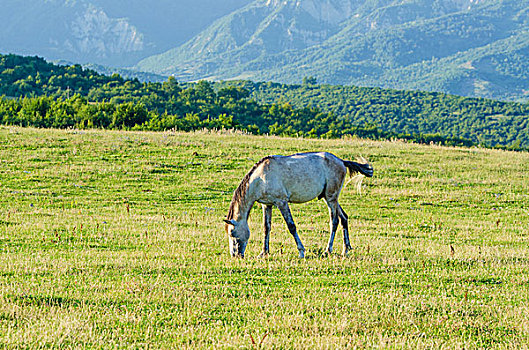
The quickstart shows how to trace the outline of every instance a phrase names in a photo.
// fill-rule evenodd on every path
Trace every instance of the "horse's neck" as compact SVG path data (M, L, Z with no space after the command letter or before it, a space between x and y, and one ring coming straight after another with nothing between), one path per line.
M250 211L252 208L256 200L254 197L251 185L250 183L248 190L245 193L234 208L233 217L237 222L243 221L247 221L249 216Z

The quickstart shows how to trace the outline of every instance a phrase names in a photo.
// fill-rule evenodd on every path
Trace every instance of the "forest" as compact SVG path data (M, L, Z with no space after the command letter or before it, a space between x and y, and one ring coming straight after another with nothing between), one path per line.
M441 93L418 91L410 91L365 87L318 84L314 77L306 77L301 84L296 85L265 82L235 81L215 83L217 88L231 86L245 89L251 92L251 98L262 104L279 103L289 103L295 108L302 108L316 106L323 112L330 112L346 120L354 121L355 125L375 125L385 132L422 135L436 133L445 137L466 139L483 146L490 147L498 146L529 147L529 104L502 101L480 98L469 98Z
M0 55L0 124L54 128L97 128L151 130L237 129L254 134L265 134L319 138L336 138L348 135L378 139L403 139L421 143L433 143L449 145L496 147L526 150L529 146L529 105L483 99L465 98L446 94L343 86L319 85L314 78L306 77L300 85L289 85L266 82L235 81L214 83L203 81L196 83L180 83L172 76L164 82L142 82L137 79L125 79L117 74L106 76L78 65L56 65L37 57L24 57L16 55Z

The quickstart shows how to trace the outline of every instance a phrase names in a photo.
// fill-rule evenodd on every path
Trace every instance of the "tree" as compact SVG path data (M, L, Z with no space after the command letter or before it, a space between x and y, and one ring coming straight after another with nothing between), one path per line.
M121 129L122 128L131 128L137 125L141 125L148 120L148 113L143 104L135 104L131 102L127 102L118 106L115 111L112 118L111 128Z
M178 83L178 82L174 76L170 76L167 81L163 83L162 88L165 93L169 96L176 96L180 93L181 89Z
M302 85L304 86L317 85L317 79L315 77L311 76L305 76L302 81Z

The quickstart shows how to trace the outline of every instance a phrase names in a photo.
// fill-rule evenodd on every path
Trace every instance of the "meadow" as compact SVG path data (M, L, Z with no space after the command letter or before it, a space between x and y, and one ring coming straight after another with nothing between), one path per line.
M378 142L353 138L330 140L252 136L228 132L149 132L48 130L0 126L0 347L138 348L527 348L529 341L529 153L473 148L452 148L395 141ZM273 213L270 257L257 260L262 244L262 211L255 205L250 220L251 236L245 259L230 258L223 221L233 192L246 172L264 155L324 150L349 160L361 155L372 161L375 177L365 179L360 194L351 183L341 193L341 205L348 214L353 249L346 258L341 255L342 230L337 231L335 255L323 255L328 238L328 209L322 200L290 207L307 251L306 259L299 259L296 246L276 208Z

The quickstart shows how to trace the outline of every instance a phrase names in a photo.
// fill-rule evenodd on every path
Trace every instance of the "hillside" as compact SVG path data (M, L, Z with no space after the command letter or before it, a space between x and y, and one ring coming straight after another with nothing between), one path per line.
M49 63L40 58L11 55L0 55L0 94L21 99L0 100L0 123L11 125L88 128L93 127L153 130L195 130L203 128L234 128L252 133L295 136L332 138L353 135L378 139L401 138L423 143L431 142L454 145L480 145L488 147L510 147L516 149L527 149L529 145L529 105L433 93L344 86L319 85L307 78L302 86L244 81L211 84L205 81L194 84L180 84L172 77L162 83L143 83L136 79L124 79L118 75L106 76L80 66L61 66Z
M116 68L94 64L84 64L82 68L95 71L103 75L110 76L115 74L119 75L125 79L131 79L129 80L137 79L142 82L162 82L167 81L168 77L153 73L149 73L125 68Z
M180 81L248 79L255 81L271 81L294 84L309 76L316 77L320 83L379 87L396 89L433 91L473 97L480 97L522 102L529 100L529 35L527 31L529 20L529 0L368 0L364 1L348 0L226 0L221 2L210 0L156 1L148 2L136 0L31 0L27 1L5 0L0 11L0 52L42 56L51 60L81 63L105 73L117 71L129 77L160 81L160 77L140 73L146 71L164 76L174 75ZM132 65L140 74L129 71Z
M417 89L508 100L527 100L529 88L529 59L529 35L526 30L529 19L529 1L500 0L458 0L448 1L422 0L398 1L394 0L370 1L337 0L322 2L312 0L290 1L256 1L218 20L207 29L186 43L164 53L141 61L136 67L142 70L173 75L182 80L215 79L232 79L269 80L287 83L298 83L306 76L315 76L321 83L338 84L350 84L400 89Z
M248 81L215 82L216 89L231 87L242 88L249 91L251 97L261 104L284 104L291 105L295 108L317 108L359 125L375 125L382 130L396 133L419 134L439 134L447 137L467 139L482 145L529 145L529 104L509 103L493 100L477 98L467 98L459 96L418 91L409 91L373 88L305 83L300 85L293 85L265 82L259 83Z
M527 176L529 169L529 153L417 145L400 142L378 142L354 139L328 140L255 136L226 132L148 132L52 130L0 126L0 341L5 348L67 348L260 349L464 349L524 349L529 342L529 256ZM341 255L343 236L341 227L335 237L335 255L323 255L329 236L328 207L320 200L290 206L298 231L306 250L306 259L298 259L296 246L278 209L273 209L270 257L257 259L263 244L261 207L256 204L248 222L251 232L245 259L231 258L223 225L234 189L256 161L267 155L313 151L327 150L346 160L364 155L374 164L374 177L364 179L361 195L350 184L341 192L340 205L348 214L352 250L347 258Z
M0 53L12 53L28 55L38 55L53 60L66 60L83 64L89 63L123 67L134 65L142 58L165 51L176 45L184 43L220 17L248 3L251 0L181 0L177 1L163 0L155 0L147 2L138 0L31 0L24 1L5 0L1 2L0 21Z

